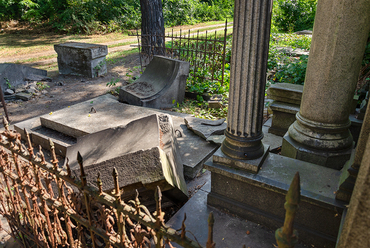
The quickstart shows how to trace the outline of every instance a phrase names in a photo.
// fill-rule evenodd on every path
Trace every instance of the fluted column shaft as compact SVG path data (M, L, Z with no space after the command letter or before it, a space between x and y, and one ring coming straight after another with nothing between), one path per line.
M235 6L233 28L233 37L231 63L231 72L228 114L228 125L225 134L226 138L222 145L221 149L227 156L238 159L254 159L260 157L264 152L264 148L261 141L263 137L262 128L267 64L270 33L272 0L235 0Z

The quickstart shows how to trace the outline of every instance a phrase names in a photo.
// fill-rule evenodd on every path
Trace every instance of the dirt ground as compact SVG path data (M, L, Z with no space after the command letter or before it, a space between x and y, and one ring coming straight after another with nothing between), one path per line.
M108 73L104 76L92 79L91 78L83 77L59 75L51 76L53 82L47 82L48 88L44 89L48 92L39 96L34 96L31 100L27 101L17 100L6 104L10 120L12 124L34 117L52 112L104 94L114 89L114 87L108 87L105 85L113 79L117 79L121 80L117 83L116 87L123 85L128 78L125 74L140 64L139 57L137 53L128 55L120 62L113 65L107 65L108 69ZM1 114L5 115L3 108L1 108ZM59 82L64 83L61 87Z

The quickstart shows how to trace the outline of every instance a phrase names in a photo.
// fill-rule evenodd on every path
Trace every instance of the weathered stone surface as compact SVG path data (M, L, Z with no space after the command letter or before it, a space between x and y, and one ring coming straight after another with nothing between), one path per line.
M162 56L155 56L149 64L144 72L139 79L136 80L131 84L121 87L119 95L119 101L139 106L155 108L171 108L177 103L183 102L185 91L186 82L189 72L189 63L187 62L169 58Z
M225 135L212 135L208 137L207 140L209 142L214 143L220 146L221 146L221 145L225 138Z
M52 79L51 78L46 76L46 75L30 74L31 75L27 75L25 78L26 81L45 81L52 82Z
M46 77L47 73L47 71L46 70L36 69L28 66L16 64L4 63L5 64L0 64L0 84L2 88L3 92L4 91L9 88L9 85L5 82L7 82L11 85L11 89L14 89L22 85L28 84L25 82L25 78L26 78L32 75L36 76L37 75L41 77Z
M369 1L364 1L355 4L351 1L343 0L338 1L324 0L318 3L309 58L307 66L304 90L302 96L302 103L296 121L289 128L289 137L307 149L311 149L313 155L317 149L324 153L341 152L344 156L337 166L343 166L351 152L353 139L348 129L350 125L349 115L363 57L370 28L370 17L366 11L369 6ZM294 154L293 150L289 153L283 144L282 154ZM332 158L323 156L322 161L330 162ZM362 12L367 18L361 18Z
M295 32L295 34L302 35L312 35L313 32L310 30L301 30L303 31L299 31Z
M275 101L269 106L273 113L271 126L268 131L270 133L281 136L284 136L286 132L287 132L290 125L293 124L296 119L295 117L296 113L299 111L299 105Z
M77 152L80 152L84 160L84 169L87 176L88 183L92 185L96 185L96 173L100 172L104 191L108 191L114 189L114 184L112 178L112 172L114 167L118 170L120 187L124 187L136 184L140 184L149 189L155 189L156 185L160 185L163 191L177 189L177 198L182 201L186 200L187 190L183 174L183 167L181 159L179 155L175 135L173 128L171 117L167 115L152 115L129 123L128 125L108 129L82 137L78 140L77 144L67 148L67 155L71 169L78 177L79 167L77 160Z
M108 53L108 49L106 45L90 44L86 43L70 42L60 44L58 45L54 45L54 48L58 55L58 66L60 74L86 76L91 78L98 77L107 73L107 70L105 58Z
M44 135L39 135L40 130L44 128L49 128L63 134L77 138L89 134L100 131L105 129L127 124L132 121L154 114L166 113L172 116L180 149L180 153L183 163L185 176L192 178L203 168L203 164L213 153L219 146L209 143L189 130L184 123L184 117L190 117L190 115L162 110L145 108L121 103L113 96L108 94L100 96L64 109L60 110L35 118L19 123L15 124L16 131L22 133L22 138L24 138L23 129L26 128L31 134L41 138L36 140L42 144L47 144L44 148L49 149L47 138L43 139L44 136L51 137L56 145L57 142L62 147L58 149L60 155L65 156L65 152L66 148L75 142L57 138L52 132ZM92 107L96 109L97 113L89 113Z
M294 49L290 47L277 47L277 50L282 53L284 53L290 56L296 57L299 56L304 56L302 55L308 56L309 54L309 52L299 48L296 48Z
M14 91L10 89L6 89L4 92L5 95L10 95L14 94Z
M20 99L26 101L30 100L32 98L32 94L28 93L21 93L23 92L15 94L16 99Z
M221 119L216 121L201 119L193 117L186 117L184 119L186 126L196 134L206 140L207 140L207 138L213 135L219 135L223 134L227 126L227 124L225 121L225 119Z
M228 211L246 219L263 225L274 230L282 225L285 215L284 202L285 204L285 196L294 175L297 171L300 173L301 181L301 201L299 205L299 211L295 218L294 224L294 228L298 230L299 235L299 239L316 247L334 247L341 219L340 215L345 207L343 203L336 201L333 192L336 188L340 177L340 172L332 169L309 163L288 158L275 154L269 153L258 174L249 173L243 170L239 170L226 165L219 164L209 161L205 163L206 168L212 172L211 188L211 192L208 196L208 204L217 208Z
M267 98L270 99L276 100L276 101L300 105L302 96L303 89L303 85L292 84L288 83L275 83L277 84L273 84L268 88L267 93Z
M370 222L369 218L370 206L370 149L366 149L362 155L361 164L352 196L350 202L348 212L346 216L345 220L337 248L358 247L370 247ZM367 138L366 146L366 147L370 147L370 139Z

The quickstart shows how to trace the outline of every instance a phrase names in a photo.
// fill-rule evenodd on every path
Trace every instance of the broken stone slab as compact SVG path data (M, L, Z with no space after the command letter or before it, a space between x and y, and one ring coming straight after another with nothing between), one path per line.
M0 84L2 88L3 91L10 88L12 89L16 89L16 88L26 84L25 78L29 77L31 75L38 75L41 77L45 77L47 76L47 72L46 70L36 69L28 66L16 64L6 63L2 63L4 64L0 64Z
M25 81L43 81L52 82L52 79L49 77L42 75L32 74L30 74L25 77Z
M286 54L287 55L295 57L305 56L309 56L309 52L299 48L296 48L294 49L290 47L277 47L278 52L281 52Z
M275 83L277 84L273 84L268 88L267 92L267 96L266 98L282 102L295 104L300 105L302 96L303 89L303 85L292 84L288 83Z
M155 56L149 64L143 74L131 84L120 87L119 101L139 106L155 108L159 109L164 108L171 108L177 103L183 102L185 94L186 80L189 73L189 62L169 58L162 56Z
M87 175L88 184L92 185L96 185L97 172L99 172L102 183L102 187L104 191L110 191L114 189L114 182L112 176L113 167L118 171L118 180L120 187L127 187L131 185L140 185L153 190L159 185L163 191L170 191L171 196L182 202L187 200L187 190L184 178L182 161L179 155L178 148L171 118L169 115L158 115L154 114L131 122L126 125L100 131L80 138L76 144L67 148L67 156L72 173L78 176L80 169L77 160L77 153L79 152L83 159L84 170Z
M16 99L20 99L24 101L27 101L31 99L33 95L34 94L26 93L20 92L22 93L19 93L15 94Z
M223 134L227 126L225 119L221 119L216 121L212 120L201 119L193 117L186 117L184 119L186 126L196 134L206 140L207 140L207 138L213 135L219 135Z
M26 121L15 124L15 129L22 134L23 140L26 137L21 132L25 128L32 134L38 126L51 129L68 136L77 138L85 135L94 133L106 129L128 124L130 122L150 115L163 113L171 115L178 138L177 138L180 148L180 153L183 163L185 176L193 179L203 167L204 162L217 150L218 146L210 143L198 136L192 131L188 129L184 123L184 118L192 115L148 108L120 103L113 95L107 94L74 105L45 115L31 119L33 122L31 131L28 127L31 125L25 125ZM63 153L70 144L65 144L60 154L65 157ZM92 106L98 112L90 113ZM43 143L48 144L46 139ZM57 142L53 139L54 143ZM63 146L62 142L59 143ZM48 146L44 148L48 149Z
M107 73L106 61L105 58L108 53L108 49L106 45L93 44L73 42L68 42L62 44L54 45L54 49L58 55L57 59L58 63L59 74L70 75L86 76L90 78L98 77Z

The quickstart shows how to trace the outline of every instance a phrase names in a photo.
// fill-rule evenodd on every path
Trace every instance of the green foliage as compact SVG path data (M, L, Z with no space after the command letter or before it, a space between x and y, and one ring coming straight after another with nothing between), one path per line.
M0 0L0 21L18 20L27 22L38 25L44 25L60 32L75 33L86 33L88 34L96 32L105 33L118 31L122 31L127 29L140 28L141 17L140 6L140 0L34 0ZM163 0L163 9L166 26L170 26L195 23L213 20L221 20L232 16L233 12L233 0L213 0L209 1L191 0Z
M48 86L45 82L37 82L36 85L39 91L41 91L47 88L49 88L49 84Z
M273 15L272 19L273 23L280 31L287 32L293 32L308 29L312 30L315 16L316 12L317 0L275 0L273 8Z

